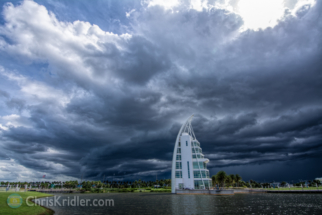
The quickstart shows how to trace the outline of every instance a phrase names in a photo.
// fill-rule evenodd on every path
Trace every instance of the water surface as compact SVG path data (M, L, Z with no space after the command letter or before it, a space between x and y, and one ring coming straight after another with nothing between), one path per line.
M162 214L284 214L288 215L293 214L307 214L311 215L318 214L322 214L322 194L268 194L264 193L260 194L237 194L229 196L197 195L179 195L167 193L105 193L101 194L56 194L62 196L59 200L60 203L67 198L71 199L75 196L79 196L80 199L90 199L91 201L95 199L114 199L114 206L105 206L101 207L97 206L78 207L66 206L66 201L64 207L60 206L47 207L54 210L58 215L77 214L155 214L153 215Z

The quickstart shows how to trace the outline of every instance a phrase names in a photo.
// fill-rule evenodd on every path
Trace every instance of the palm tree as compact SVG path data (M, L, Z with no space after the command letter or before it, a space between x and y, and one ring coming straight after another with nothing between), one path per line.
M242 179L242 177L237 174L235 176L235 180L237 184L238 187L239 185L239 183Z
M227 179L227 175L224 171L220 171L216 174L215 178L218 183L222 185L220 186L224 186L224 182L225 183Z
M229 175L229 176L231 179L231 185L233 185L236 181L235 175L233 174Z
M226 181L228 186L229 186L233 183L233 179L232 179L231 175L227 175Z
M214 175L210 178L212 178L212 183L214 187L218 182L216 180L216 175Z

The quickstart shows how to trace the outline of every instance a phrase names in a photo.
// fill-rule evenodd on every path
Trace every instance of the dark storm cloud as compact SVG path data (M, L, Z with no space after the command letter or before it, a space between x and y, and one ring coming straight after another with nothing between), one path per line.
M101 27L101 21L96 23L94 18L87 18L92 8L81 10L86 3L72 2L44 3L46 8L27 0L19 6L7 5L3 13L4 21L0 28L0 53L18 65L14 70L6 68L15 68L12 63L0 61L0 74L3 78L0 82L5 84L0 90L1 107L0 130L0 160L13 159L23 166L39 172L45 172L52 178L61 175L79 178L82 173L86 179L101 179L104 174L111 180L115 173L117 178L152 178L156 173L169 177L174 142L181 125L191 114L195 113L192 123L205 155L210 159L209 168L215 171L224 167L229 169L238 166L271 164L272 169L276 162L305 162L311 164L322 153L322 111L321 107L322 89L322 62L322 22L321 15L322 3L318 2L313 6L302 6L295 15L286 14L275 27L256 31L250 30L239 32L244 20L239 16L222 9L211 8L200 11L190 9L186 2L176 7L177 12L158 6L147 7L135 5L130 16L112 14L103 16L111 23L118 18L117 25ZM75 9L85 11L77 17L62 15L68 4L78 5ZM130 12L127 8L120 9L123 4L117 3L117 11ZM19 177L11 172L10 178ZM48 16L48 9L55 12ZM105 32L100 29L114 32Z

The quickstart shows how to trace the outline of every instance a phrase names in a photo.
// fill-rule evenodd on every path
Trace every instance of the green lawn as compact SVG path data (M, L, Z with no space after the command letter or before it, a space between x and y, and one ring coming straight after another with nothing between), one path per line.
M302 190L302 188L300 187L293 187L289 188L285 187L281 188L282 187L278 188L264 188L264 190L276 191L279 190ZM303 188L303 190L322 190L322 189L321 185L320 187L316 188L318 187L315 187ZM262 188L244 188L247 189L252 189L256 190L257 189L262 190Z
M53 195L51 195L43 193L35 192L0 192L0 214L4 214L8 215L12 214L31 215L39 215L37 214L45 215L50 215L54 212L50 210L40 206L28 206L26 203L26 198L29 196L36 196L36 198L51 196ZM14 193L18 194L22 197L23 201L22 205L18 208L12 209L14 208L10 208L7 204L7 199L9 195Z
M101 192L105 192L103 193L112 192L171 192L171 189L169 188L158 188L156 189L148 187L144 187L146 188L105 188L101 190L98 191ZM94 189L91 191L95 193L97 190L98 189Z
M274 188L264 189L267 190L275 190L273 191L280 190L302 190L302 188L300 187L293 187L289 188ZM318 187L309 187L307 188L303 188L303 190L322 190L322 187L316 188Z

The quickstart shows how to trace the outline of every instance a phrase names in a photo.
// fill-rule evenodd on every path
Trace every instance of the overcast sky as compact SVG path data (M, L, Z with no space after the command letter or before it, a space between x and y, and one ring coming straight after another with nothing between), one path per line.
M0 35L0 181L23 181L40 180L44 174L48 180L66 180L83 178L89 180L102 180L104 176L108 179L128 180L143 179L170 178L172 154L177 133L187 118L194 114L192 124L204 154L210 161L208 166L212 175L221 169L230 174L238 173L246 180L272 181L310 179L322 176L322 1L306 0L269 0L265 1L247 0L172 0L168 1L154 0L97 0L93 1L63 0L11 1L1 0Z

